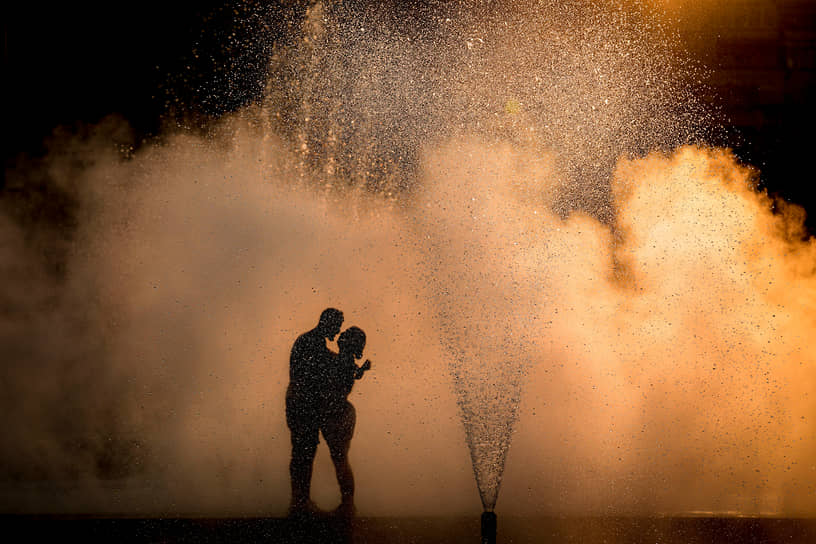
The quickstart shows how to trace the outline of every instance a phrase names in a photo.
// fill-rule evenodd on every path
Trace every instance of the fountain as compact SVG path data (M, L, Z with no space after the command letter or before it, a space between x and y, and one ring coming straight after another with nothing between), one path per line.
M534 217L537 204L564 216L579 209L611 224L609 176L620 155L695 138L697 127L666 114L667 98L683 94L676 82L684 73L642 35L639 17L577 1L522 8L512 3L504 10L466 10L457 5L419 9L411 15L422 23L417 31L394 8L317 1L308 8L297 47L274 56L273 71L296 74L285 91L271 84L267 94L270 111L281 111L280 96L297 96L299 101L281 118L298 120L279 128L296 142L302 167L331 190L366 190L412 206L419 253L428 253L427 296L435 309L438 336L447 353L483 512L482 527L488 541L496 529L495 509L527 371L537 360L533 347L548 331L539 318L546 303L547 266L540 245L551 226ZM522 149L558 166L542 174L539 164L497 168L496 156L506 156L509 148ZM561 180L557 194L542 195L536 183L544 175ZM699 101L683 95L685 111L699 110ZM515 169L515 179L502 177Z

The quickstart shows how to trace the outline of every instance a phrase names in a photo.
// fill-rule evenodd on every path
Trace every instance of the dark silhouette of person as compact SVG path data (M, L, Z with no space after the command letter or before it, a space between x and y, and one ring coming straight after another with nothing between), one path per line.
M354 515L354 495L355 487L353 473L349 463L348 455L356 421L356 409L347 399L351 391L355 380L361 379L366 371L372 367L369 359L359 368L355 362L356 358L361 360L366 341L365 333L357 327L350 327L339 336L338 341L339 352L335 357L327 375L328 380L327 385L325 410L320 428L329 448L341 493L341 503L336 512L342 515Z
M321 313L319 322L315 328L299 336L292 347L290 359L290 380L286 395L286 421L291 433L292 455L290 464L291 494L290 515L298 515L317 511L310 499L310 491L313 463L319 439L319 432L324 416L330 378L328 372L334 365L337 356L326 346L326 340L333 340L340 331L343 320L343 313L333 308L328 308Z

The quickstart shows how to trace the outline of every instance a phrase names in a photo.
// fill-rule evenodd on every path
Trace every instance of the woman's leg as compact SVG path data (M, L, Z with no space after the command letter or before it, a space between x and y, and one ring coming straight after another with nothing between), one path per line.
M350 403L346 402L344 408L332 417L329 434L324 433L331 455L341 493L342 505L349 507L353 506L355 489L354 476L349 461L348 454L356 420L356 411Z

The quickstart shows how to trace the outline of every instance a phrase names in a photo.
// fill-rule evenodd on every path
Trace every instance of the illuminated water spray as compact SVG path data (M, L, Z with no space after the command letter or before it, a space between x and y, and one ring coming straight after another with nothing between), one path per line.
M536 214L530 203L514 200L513 194L521 183L536 177L529 165L507 170L515 155L506 148L462 139L440 148L426 160L419 206L418 229L434 235L420 236L429 254L430 272L426 281L432 306L436 308L439 336L450 357L449 368L452 375L478 490L485 511L492 512L495 507L528 369L536 362L532 354L543 338L546 325L535 318L541 311L535 305L547 300L543 289L547 268L540 251L539 236L546 235L548 226L535 220Z
M508 351L506 358L480 350L472 351L448 344L454 358L451 366L455 382L474 473L484 511L493 512L497 501L506 460L511 443L513 428L518 418L518 409L523 384L524 364L518 360ZM476 326L472 328L477 334L481 327ZM514 347L507 345L508 350Z
M645 18L578 1L545 3L532 8L511 3L476 9L453 3L444 8L414 8L403 13L395 7L316 2L308 9L296 50L280 51L273 60L274 73L295 75L270 83L268 104L297 148L303 168L331 190L369 190L415 209L413 220L418 254L427 254L424 283L429 305L434 308L439 342L446 348L478 489L485 512L495 508L527 374L532 365L547 363L533 347L547 341L547 242L549 225L541 217L554 211L563 217L579 209L608 224L613 224L609 183L612 168L618 157L692 140L699 135L677 111L694 112L699 103L675 83L682 74L666 49L657 49ZM526 158L513 162L513 151L522 149Z
M453 377L474 473L483 508L487 511L493 511L497 500L504 468L511 442L514 425L518 418L518 410L523 386L525 370L529 364L520 354L519 338L514 338L514 331L504 315L493 308L486 307L470 315L454 308L459 304L444 301L445 297L473 296L475 301L485 300L481 289L453 294L451 290L436 286L441 291L439 295L441 307L453 308L440 311L441 336L451 356L450 369Z

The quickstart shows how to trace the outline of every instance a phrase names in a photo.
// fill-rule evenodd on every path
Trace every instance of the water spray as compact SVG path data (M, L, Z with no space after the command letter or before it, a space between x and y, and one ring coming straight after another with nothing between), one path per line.
M470 454L474 475L483 509L481 516L481 540L483 544L496 543L497 516L494 511L511 442L514 426L518 418L518 410L526 365L519 355L520 349L508 350L509 345L485 345L472 352L473 346L465 349L460 343L458 348L447 346L455 356L451 363L467 444ZM491 354L508 354L503 360L495 357L489 358L485 352L478 353L485 348ZM466 365L460 364L468 360L484 361L481 365ZM492 338L507 338L510 334L495 334Z

